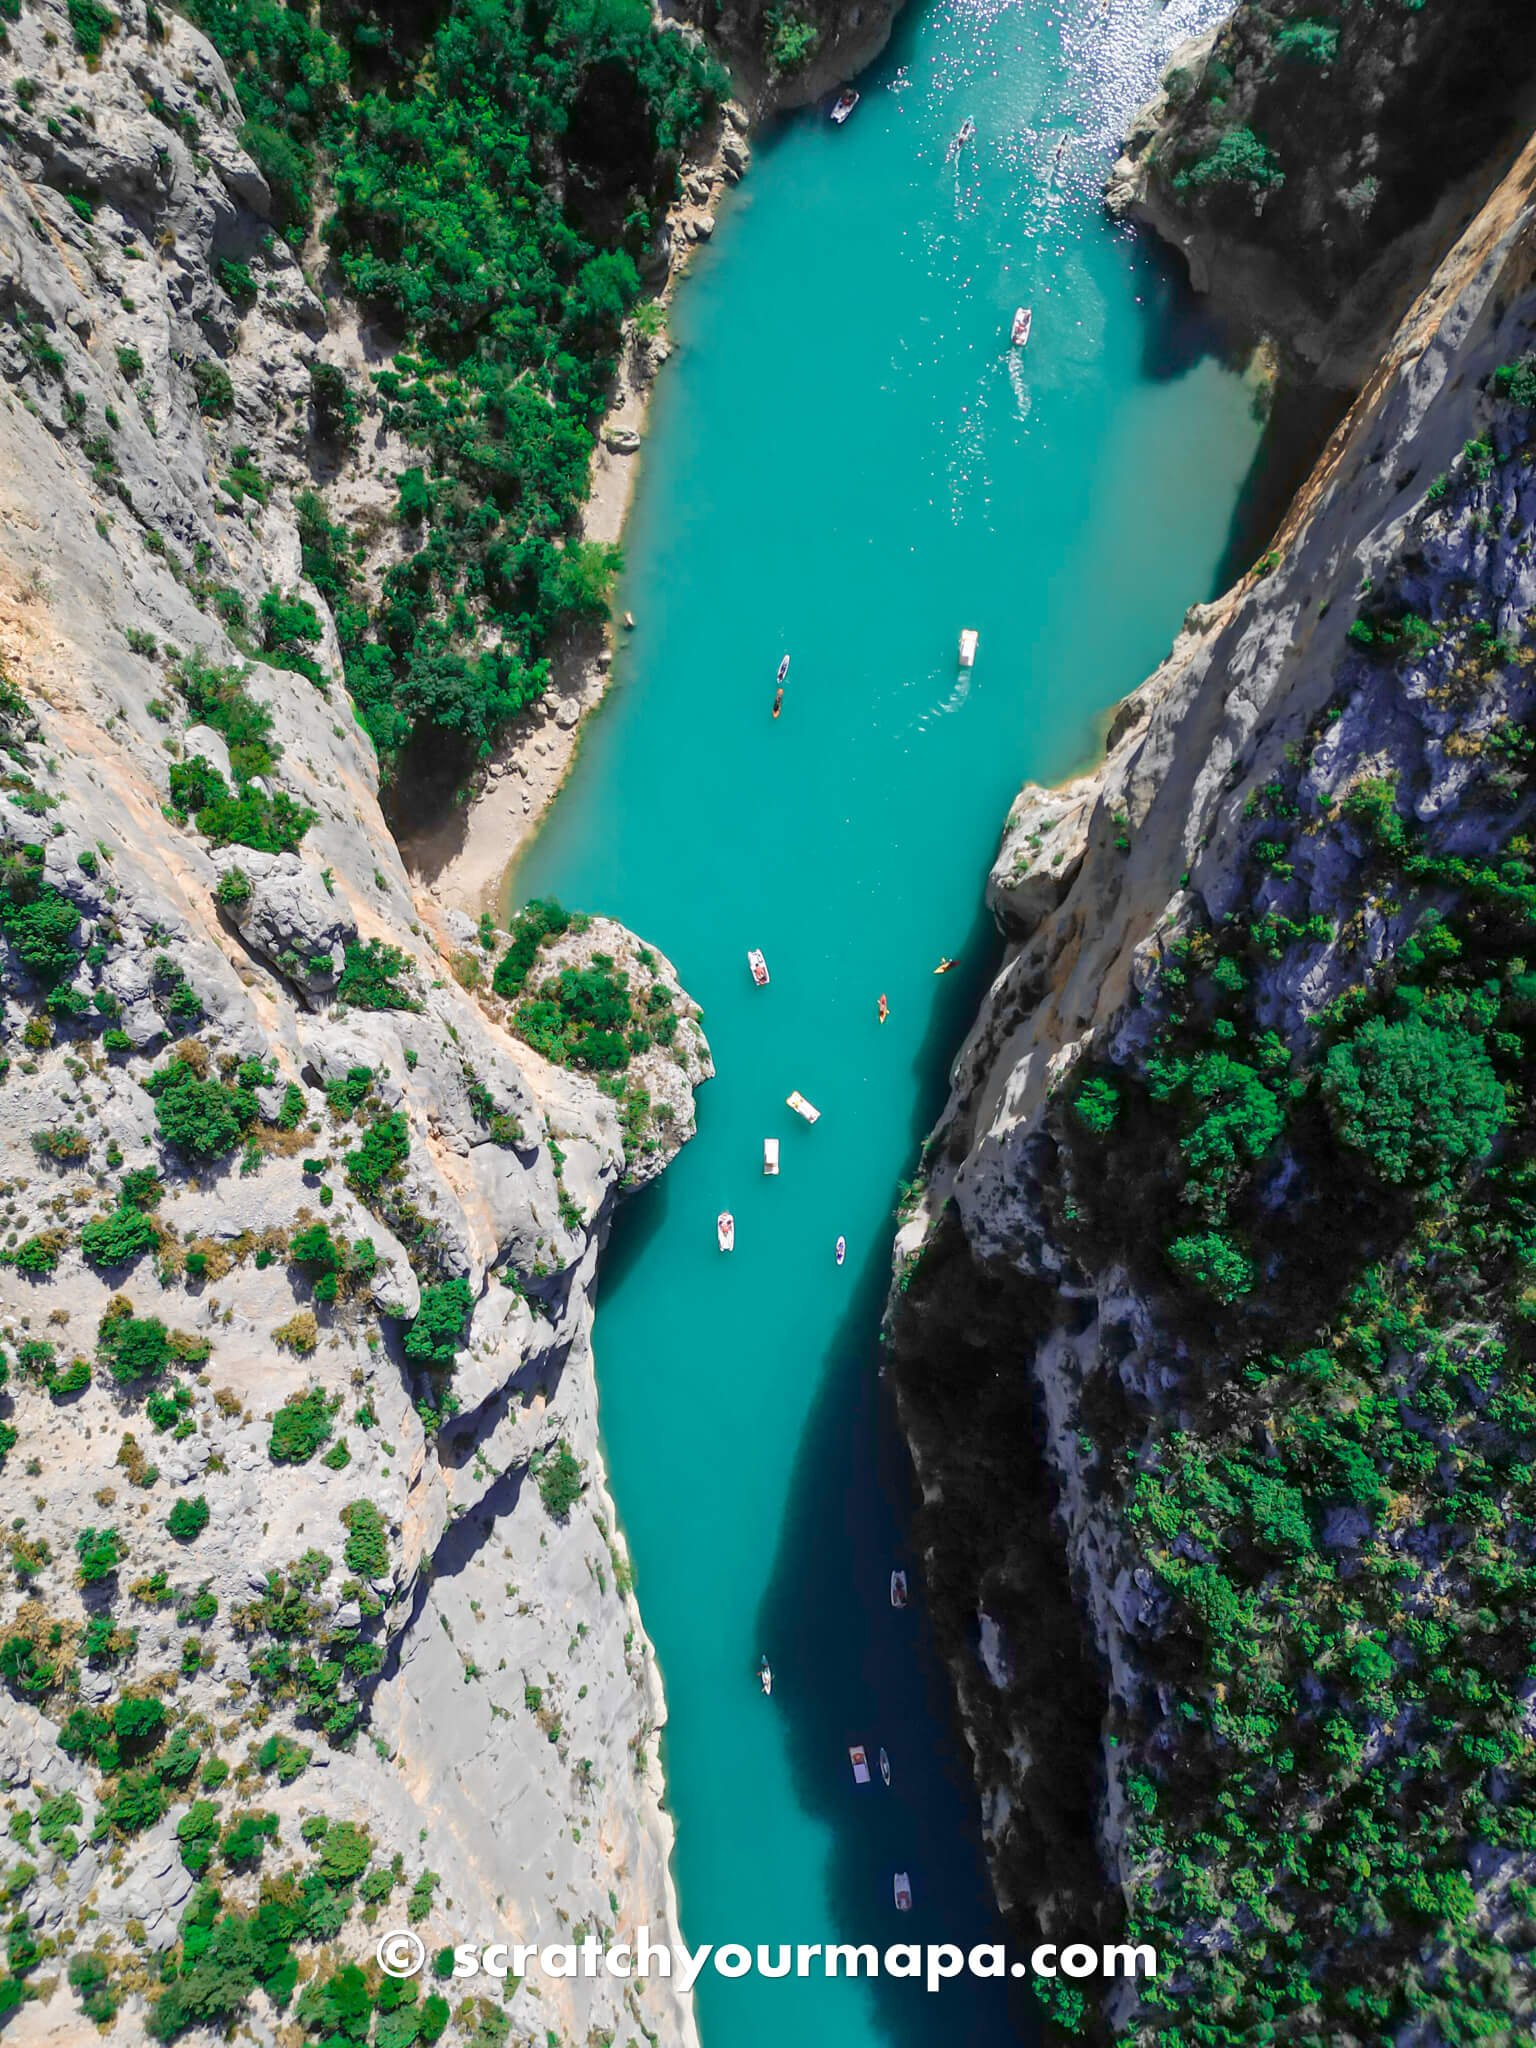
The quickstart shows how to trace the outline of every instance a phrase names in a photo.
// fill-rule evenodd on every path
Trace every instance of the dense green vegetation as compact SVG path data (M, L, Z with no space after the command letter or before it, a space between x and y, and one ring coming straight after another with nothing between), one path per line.
M1130 1929L1178 1961L1170 1979L1144 1993L1134 2037L1167 2048L1290 2040L1503 2040L1536 1951L1536 1894L1512 1864L1479 1913L1472 1878L1536 1849L1536 1753L1526 1721L1536 1620L1536 847L1529 832L1536 734L1497 709L1512 654L1490 656L1474 603L1415 639L1362 647L1363 688L1398 688L1393 661L1429 662L1436 687L1457 689L1464 745L1481 766L1453 816L1451 851L1390 781L1364 775L1333 803L1310 780L1311 748L1329 734L1342 699L1253 803L1248 894L1220 924L1188 926L1168 943L1142 1055L1076 1080L1056 1124L1065 1166L1059 1228L1090 1271L1122 1259L1162 1306L1156 1396L1120 1390L1082 1444L1165 1607L1151 1655L1159 1677L1117 1729L1133 1758ZM1306 1027L1282 1037L1271 977L1353 942L1360 906L1393 904L1391 957L1372 972L1363 957ZM1330 917L1309 908L1306 876L1354 875Z
M575 621L604 614L616 555L577 541L573 527L618 339L655 224L674 187L679 148L726 88L724 72L677 33L659 29L643 0L458 0L423 17L361 0L325 0L313 16L268 0L189 0L187 11L226 57L242 101L245 143L271 181L282 229L297 246L310 223L322 174L335 201L323 227L347 283L399 341L397 360L374 378L384 417L421 455L402 483L400 518L419 545L386 575L380 602L371 608L354 585L346 536L310 506L305 565L336 610L350 691L387 767L445 762L460 776L502 723L545 686L550 641ZM343 443L358 424L347 393L326 383L315 390L315 427L327 441ZM302 647L290 637L272 654L291 665Z

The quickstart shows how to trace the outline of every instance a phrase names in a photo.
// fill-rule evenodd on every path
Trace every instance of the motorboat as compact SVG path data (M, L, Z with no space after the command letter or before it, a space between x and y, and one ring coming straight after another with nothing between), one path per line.
M905 1609L908 1603L908 1589L907 1574L901 1570L893 1570L890 1579L890 1596L892 1608Z
M972 117L966 116L951 145L952 153L957 153L975 137L976 125Z
M898 1911L910 1911L912 1907L912 1890L909 1875L905 1872L896 1872L893 1879L893 1889L895 1905Z
M781 714L784 692L783 687L778 687L772 709L772 716L776 721Z
M956 964L955 958L948 956L941 956L941 960L933 971L933 975L943 975L950 971Z
M1022 349L1028 343L1032 327L1032 308L1021 307L1016 309L1011 328L1011 346Z
M770 978L764 954L761 949L749 949L747 956L750 973L755 984L760 988L769 985Z
M878 1753L878 1764L883 1781L888 1789L891 1784L891 1770L890 1761L886 1749L882 1746Z
M766 1696L771 1696L773 1681L773 1674L767 1657L764 1653L760 1659L758 1670L758 1677L762 1692Z
M717 1221L717 1239L720 1251L731 1252L734 1248L734 1218L730 1212L720 1212Z
M847 1751L856 1784L863 1784L871 1783L871 1775L866 1752L862 1745L851 1745Z
M882 992L878 999L877 1012L878 1020L882 1025L889 1017L889 1005L886 995Z
M861 99L858 91L850 87L844 87L839 93L830 111L830 118L834 125L842 125L849 117Z
M836 1241L835 1252L836 1262L839 1266L843 1265L846 1255L846 1238L840 1234Z
M962 629L959 638L959 665L967 670L973 666L980 634L974 629Z
M786 1098L787 1106L811 1124L819 1120L821 1112L812 1105L799 1091L795 1090Z
M766 1176L778 1176L780 1169L780 1144L778 1138L765 1138L763 1153L763 1171Z
M787 652L782 658L777 671L776 680L781 686L786 681L790 666L790 656Z

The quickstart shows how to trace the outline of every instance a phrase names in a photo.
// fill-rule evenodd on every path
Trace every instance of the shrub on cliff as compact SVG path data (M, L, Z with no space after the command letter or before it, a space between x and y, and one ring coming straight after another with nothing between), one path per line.
M406 1332L404 1346L405 1354L417 1362L436 1368L451 1367L465 1340L467 1319L473 1306L473 1296L467 1283L460 1278L422 1288L418 1313Z
M332 1435L332 1418L339 1401L327 1396L322 1388L312 1387L290 1397L273 1416L269 1441L269 1454L273 1462L296 1464L306 1463Z
M194 1161L218 1159L231 1153L259 1113L255 1097L247 1088L228 1085L201 1072L191 1058L182 1054L153 1072L143 1085L155 1100L157 1125L164 1141Z
M1329 1052L1323 1068L1323 1091L1337 1135L1345 1145L1363 1154L1378 1177L1391 1185L1423 1185L1490 1153L1508 1115L1505 1091L1481 1040L1466 1030L1445 1028L1411 1017L1399 1023L1372 1018Z
M1175 191L1200 191L1227 188L1242 188L1257 196L1282 185L1285 177L1271 151L1250 128L1238 127L1227 130L1212 150L1180 172L1172 179Z
M1224 1305L1229 1305L1252 1291L1255 1277L1251 1261L1226 1235L1216 1229L1180 1237L1167 1247L1169 1261L1180 1276Z

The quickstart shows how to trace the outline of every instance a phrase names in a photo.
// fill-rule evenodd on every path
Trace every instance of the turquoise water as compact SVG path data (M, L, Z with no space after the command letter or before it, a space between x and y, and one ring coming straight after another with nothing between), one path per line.
M845 130L807 114L766 144L675 310L677 344L652 416L621 601L639 622L568 787L513 886L615 914L667 951L702 1005L720 1076L701 1094L699 1138L616 1226L595 1332L607 1454L672 1712L665 1746L683 1927L690 1942L1000 1939L979 1851L974 1797L921 1603L893 1614L887 1574L906 1562L910 1480L877 1373L894 1193L942 1099L943 1073L996 959L980 890L1009 801L1025 777L1058 778L1088 757L1103 710L1156 665L1189 603L1211 595L1258 435L1241 382L1215 360L1188 304L1146 250L1102 221L1096 194L1118 131L1152 75L1154 35L1171 41L1220 9L1207 4L984 7L949 3L910 10ZM705 2048L984 2048L1035 2032L1003 1986L742 1981L703 1977L698 1997ZM849 1743L889 1748L895 1783L854 1786ZM1005 348L1018 302L1035 306L1034 340L1021 360ZM968 686L956 671L960 627L982 636ZM735 1254L717 1254L714 1217L728 1206L738 1219ZM783 717L770 720L775 666L792 653ZM824 1112L811 1130L783 1105L795 1087ZM979 132L957 165L945 148L967 113ZM894 1870L911 1871L916 1910L894 1913ZM753 1666L766 1649L777 1673L772 1702L759 1697ZM764 947L773 983L755 991L743 956ZM767 1135L782 1139L781 1177L760 1174Z

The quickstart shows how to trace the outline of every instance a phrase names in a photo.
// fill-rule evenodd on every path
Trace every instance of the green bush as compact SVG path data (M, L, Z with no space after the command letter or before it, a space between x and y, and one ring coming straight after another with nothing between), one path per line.
M81 1235L81 1251L87 1262L99 1269L111 1269L125 1265L145 1251L154 1250L158 1235L148 1217L135 1207L121 1207L109 1216L95 1219L84 1226Z
M99 59L105 37L117 26L117 17L99 0L67 0L67 13L77 48L90 60Z
M418 1312L407 1330L404 1341L405 1354L416 1362L439 1368L451 1367L467 1336L467 1320L473 1308L474 1297L467 1283L460 1278L423 1287Z
M1493 387L1497 395L1516 405L1527 408L1536 407L1536 352L1528 352L1512 363L1500 366L1493 373Z
M781 74L788 74L804 67L820 43L820 33L815 21L791 12L787 7L773 6L765 10L766 53L770 69Z
M536 1477L541 1499L548 1513L557 1520L565 1520L581 1494L583 1487L583 1467L562 1437L553 1456L545 1459L539 1464Z
M1168 1247L1168 1257L1175 1270L1185 1279L1223 1304L1231 1304L1251 1292L1255 1278L1251 1260L1222 1232L1212 1230L1180 1237Z
M1255 194L1278 188L1284 181L1284 175L1270 150L1252 130L1245 127L1236 127L1227 131L1209 153L1178 173L1173 180L1174 189L1182 191L1241 187Z
M173 763L169 776L171 808L181 817L192 817L198 830L216 845L240 844L265 852L295 851L318 815L281 791L269 796L243 782L233 793L218 770L202 758Z
M1413 1016L1399 1023L1372 1017L1328 1053L1323 1070L1323 1092L1341 1142L1364 1154L1376 1175L1390 1185L1426 1185L1466 1163L1487 1158L1508 1118L1505 1091L1480 1039L1462 1029L1445 1029Z
M1108 1079L1097 1077L1085 1082L1074 1097L1073 1107L1078 1119L1088 1130L1103 1135L1111 1130L1119 1114L1120 1104L1118 1090Z
M345 951L345 965L335 992L339 1000L352 1006L370 1010L419 1010L420 1005L401 981L408 971L407 960L401 950L374 939L365 942L348 944Z
M199 1071L198 1065L183 1053L150 1074L143 1085L155 1100L157 1126L164 1141L194 1162L221 1158L234 1151L259 1113L255 1096L245 1087L228 1085Z
M631 1054L629 1030L632 1021L628 975L595 958L586 968L566 967L540 985L537 995L520 1002L512 1017L513 1030L537 1051L557 1064L597 1072L618 1072L628 1065Z
M332 1418L339 1403L317 1386L292 1395L272 1417L268 1453L274 1463L300 1464L307 1462L332 1436Z
M1282 56L1297 56L1320 66L1332 65L1337 56L1341 31L1337 26L1319 20L1303 20L1288 25L1279 30L1275 38L1276 49Z
M208 358L201 358L192 363L191 374L199 410L205 417L227 418L234 410L234 387L229 373L222 364Z
M395 1111L376 1118L367 1128L359 1145L343 1156L348 1184L364 1201L376 1200L384 1186L398 1176L409 1154L409 1125L404 1113Z
M174 1503L164 1525L172 1537L181 1542L193 1542L208 1524L210 1511L205 1496L200 1495L190 1498L182 1497Z
M99 1531L93 1527L86 1527L77 1535L75 1547L78 1561L78 1579L83 1586L97 1583L111 1576L126 1554L126 1548L117 1530L110 1527Z
M344 1562L349 1570L370 1581L382 1579L388 1574L388 1554L387 1533L382 1515L371 1501L359 1500L351 1503L341 1511L341 1519L348 1532L343 1549Z
M492 983L494 994L511 1000L521 994L539 950L545 941L560 936L570 927L571 917L555 899L533 900L513 919L510 930L510 944L496 964Z

